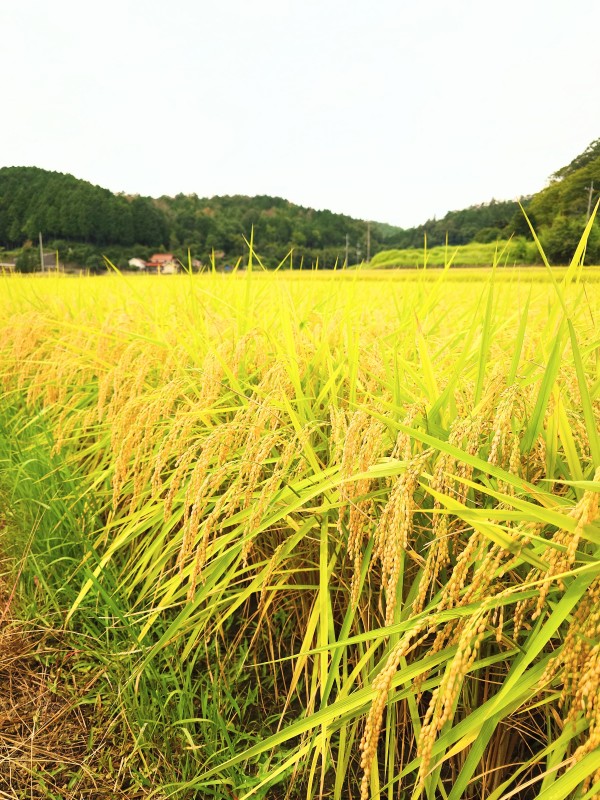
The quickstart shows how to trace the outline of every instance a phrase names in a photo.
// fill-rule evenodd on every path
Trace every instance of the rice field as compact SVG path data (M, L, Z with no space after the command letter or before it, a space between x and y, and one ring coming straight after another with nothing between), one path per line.
M62 771L31 751L31 758L4 757L2 789L9 797L302 798L434 800L597 797L600 792L600 333L600 268L580 267L578 254L568 270L507 269L382 272L259 272L252 263L240 274L79 278L6 276L0 293L0 483L5 501L3 549L13 566L4 578L16 591L9 622L45 637L35 656L82 715L88 747ZM56 724L53 747L60 748L61 726Z
M479 267L497 262L508 266L537 264L541 263L540 254L534 241L527 241L523 238L486 243L473 242L458 246L437 246L424 248L410 248L399 250L386 250L374 255L370 263L373 268L407 267L421 268L425 265L432 267L444 267L450 260L454 266Z

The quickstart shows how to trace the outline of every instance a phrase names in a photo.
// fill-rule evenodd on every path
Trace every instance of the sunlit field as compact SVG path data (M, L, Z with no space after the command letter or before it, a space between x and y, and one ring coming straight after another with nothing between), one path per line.
M15 590L4 628L24 630L35 658L80 716L85 733L80 751L59 768L35 746L37 729L53 730L54 747L60 748L62 719L39 718L20 755L8 748L14 797L347 798L426 798L430 800L597 797L600 792L600 333L600 269L577 266L565 270L542 269L258 272L252 262L246 272L175 276L3 277L0 298L0 464L4 503L5 591Z
M433 266L438 267L446 265L450 259L455 266L476 266L489 265L496 261L500 264L510 266L517 264L529 264L542 263L535 242L518 239L485 243L473 242L458 246L439 246L427 248L415 248L400 250L386 250L375 255L371 262L373 268L398 267L414 267Z

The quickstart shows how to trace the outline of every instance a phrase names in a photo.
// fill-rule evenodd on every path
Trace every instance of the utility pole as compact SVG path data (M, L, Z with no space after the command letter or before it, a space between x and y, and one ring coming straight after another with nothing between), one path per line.
M348 267L349 265L349 235L347 232L346 236L345 253L345 266Z
M43 244L42 239L42 234L43 233L39 232L39 243L40 257L41 271L43 272L45 271L44 260Z
M587 218L589 221L589 219L591 215L591 210L594 187L594 183L595 182L591 181L590 187L584 187L589 189L588 203L587 210Z
M366 262L369 263L370 261L371 239L370 236L370 221L368 221L367 224L367 229L366 252Z

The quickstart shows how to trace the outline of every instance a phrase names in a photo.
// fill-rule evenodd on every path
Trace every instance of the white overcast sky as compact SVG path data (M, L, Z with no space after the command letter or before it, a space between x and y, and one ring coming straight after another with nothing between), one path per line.
M163 194L272 194L306 205L407 227L490 198L511 199L543 188L551 172L569 162L600 134L600 2L593 0L288 0L0 0L0 166L29 165L70 173L113 190L156 196Z

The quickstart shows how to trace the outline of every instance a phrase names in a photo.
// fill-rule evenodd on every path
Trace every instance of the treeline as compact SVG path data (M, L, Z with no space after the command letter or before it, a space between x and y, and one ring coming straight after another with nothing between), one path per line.
M432 219L417 227L390 233L388 240L390 249L422 248L426 236L428 248L443 245L459 246L476 242L483 244L517 237L514 253L524 251L522 240L532 240L531 230L523 211L525 211L543 246L545 254L552 264L567 264L573 256L591 212L600 194L600 139L596 139L569 164L559 169L551 176L549 185L534 195L521 198L519 202L494 201L457 211L451 211L439 220ZM600 223L597 219L589 236L586 253L586 263L600 263Z
M208 264L213 257L221 261L235 261L247 252L247 243L253 231L256 248L267 266L274 267L293 249L293 265L318 263L323 267L331 267L348 259L349 263L356 263L387 246L384 229L344 215L302 207L280 198L265 196L250 197L242 196L203 198L191 194L157 198L119 195L69 175L28 167L0 168L0 247L7 249L25 248L19 263L23 269L36 269L34 246L40 231L48 248L58 251L60 260L92 268L101 263L103 255L123 267L132 256L147 258L154 251L167 249L186 262L188 253Z
M171 240L173 249L182 248L198 254L204 260L209 260L213 251L229 260L242 256L246 249L244 239L249 240L252 230L257 251L267 266L277 266L293 248L293 263L297 266L319 262L322 267L332 267L336 262L341 265L346 257L346 245L349 264L366 258L368 248L372 254L387 247L387 238L378 227L342 214L302 207L281 198L268 196L224 196L209 198L180 194L173 198L162 197L157 201L165 211L171 222Z
M551 176L549 185L532 197L528 211L535 228L539 232L545 251L552 263L567 263L573 254L589 216L600 195L600 139L596 139L568 165L558 170ZM591 231L587 246L586 263L600 264L600 222L597 218Z
M388 244L397 249L422 248L426 237L428 246L434 247L444 245L447 241L450 246L458 246L474 242L487 243L509 238L516 233L525 233L526 222L518 202L514 201L493 201L477 205L461 210L448 212L442 219L431 219L421 225L408 229L401 229L389 235ZM522 198L521 203L524 207L528 206L531 198Z
M21 269L36 269L35 243L40 231L48 248L59 252L60 261L94 269L102 265L104 256L122 268L133 255L146 260L154 251L170 250L185 263L189 254L207 264L213 258L223 263L244 259L252 230L256 249L267 267L275 267L293 250L290 262L295 267L318 264L325 268L345 263L356 264L383 251L422 248L426 239L429 248L447 244L458 247L472 242L487 243L518 237L531 240L531 233L520 206L525 208L553 264L566 263L572 256L600 189L600 138L566 166L556 171L545 189L520 201L494 201L447 213L441 220L433 219L410 229L375 222L369 223L345 215L298 206L282 198L234 196L203 198L194 194L154 199L113 193L72 176L31 167L0 168L0 248L14 251L23 248L18 262ZM588 245L587 262L600 262L600 225L594 227Z

